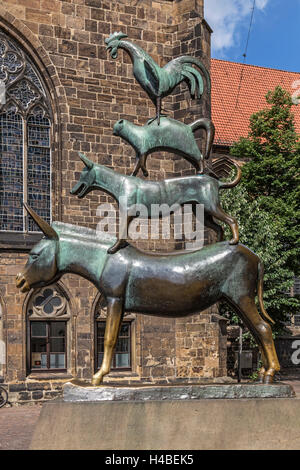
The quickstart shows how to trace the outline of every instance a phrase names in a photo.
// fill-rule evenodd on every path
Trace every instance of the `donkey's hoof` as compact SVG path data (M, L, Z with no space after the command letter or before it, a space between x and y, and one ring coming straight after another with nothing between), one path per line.
M271 375L265 375L263 383L266 384L272 384L274 379L275 378Z
M92 381L92 386L99 386L101 384L102 380L100 377L100 379L96 378L93 378Z
M231 245L237 245L239 242L239 238L234 238L230 240L229 243Z

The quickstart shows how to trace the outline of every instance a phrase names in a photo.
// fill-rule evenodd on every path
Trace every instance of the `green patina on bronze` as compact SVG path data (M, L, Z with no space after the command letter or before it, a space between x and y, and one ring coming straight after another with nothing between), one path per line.
M157 111L156 117L159 123L161 112L161 99L169 95L177 85L186 80L190 87L191 95L199 98L203 95L204 87L203 78L199 72L193 65L200 69L206 80L208 91L209 94L211 90L211 83L210 76L206 68L200 60L196 58L188 56L182 56L174 59L161 68L142 48L128 41L121 40L128 36L121 32L115 32L108 37L105 41L108 50L110 50L111 57L115 59L117 57L119 48L126 50L129 54L133 64L133 75L141 86L146 92L156 107Z
M23 292L53 283L66 273L72 273L80 275L92 282L107 300L107 315L104 356L101 368L93 377L93 384L98 385L109 371L113 352L124 313L128 311L138 313L171 317L180 317L204 310L221 300L225 300L230 303L250 330L260 346L264 364L262 379L268 383L279 368L270 325L262 317L271 320L264 308L262 295L263 289L263 267L259 258L246 247L240 244L232 245L225 242L207 246L202 249L191 253L167 255L157 255L144 253L130 246L113 255L108 255L107 251L116 241L108 235L98 234L93 230L57 222L49 225L27 206L25 207L46 236L32 250L24 270L17 277L17 286ZM258 312L255 302L257 293L262 316Z
M82 198L93 190L101 190L113 196L120 206L120 200L126 206L122 206L123 213L128 217L124 232L119 234L119 238L115 245L109 249L109 253L114 253L126 244L125 240L130 222L138 215L130 216L130 208L141 203L147 210L149 217L154 218L152 205L162 206L161 217L169 215L170 211L174 212L178 207L188 203L192 204L196 215L196 204L203 204L204 208L205 224L217 232L220 241L223 236L223 228L214 222L213 217L229 225L233 234L230 244L237 244L239 239L237 221L223 211L220 205L219 194L219 189L231 188L237 185L241 177L241 169L235 164L237 171L237 177L231 182L221 182L210 176L199 174L191 176L168 179L161 181L147 181L136 177L124 175L106 167L92 162L84 154L78 153L85 166L78 181L70 193Z
M26 205L27 211L46 236L32 249L26 267L17 277L17 286L23 292L51 284L67 273L77 274L91 281L106 299L107 309L103 362L100 369L93 377L92 383L97 386L110 371L112 357L124 312L130 312L170 317L179 317L202 311L220 301L227 301L237 313L256 339L262 355L263 365L260 371L260 380L265 383L270 383L274 375L280 368L274 345L271 328L267 321L272 322L263 305L263 266L259 258L245 246L238 244L238 227L235 220L222 211L219 201L219 189L232 187L239 183L241 175L240 168L234 182L223 183L205 174L162 181L145 181L135 177L122 175L101 165L96 165L81 154L85 167L72 193L82 197L94 189L100 189L110 194L121 204L122 195L127 199L125 211L132 205L143 204L148 209L154 204L172 206L188 203L203 204L206 216L206 223L218 231L220 226L214 222L213 217L229 224L233 233L233 239L229 242L220 242L197 251L158 255L142 252L125 243L122 233L116 238L84 228L56 222L51 226ZM140 47L122 39L127 36L122 33L114 33L105 41L114 59L117 55L118 48L126 49L132 59L134 76L156 105L158 119L150 121L143 127L136 126L122 119L114 126L114 134L122 137L135 148L138 160L134 175L141 167L145 173L146 156L156 150L169 150L186 158L203 171L203 159L192 132L203 126L207 130L206 157L208 157L213 140L214 128L209 119L200 119L189 126L167 118L161 118L161 99L171 93L175 86L187 79L193 95L200 97L203 92L203 78L194 65L199 68L205 77L210 93L210 77L204 65L196 58L184 56L173 60L161 69ZM257 310L255 299L257 295L261 315ZM127 227L131 220L127 213Z
M184 157L202 174L204 170L203 157L197 144L194 134L198 129L204 129L206 132L206 144L205 159L209 157L213 143L215 133L215 129L211 120L206 118L201 118L188 125L170 118L162 117L159 126L156 120L150 122L143 126L136 125L124 119L119 120L114 126L113 130L113 134L122 138L132 146L136 153L137 163L132 175L135 177L141 168L145 176L149 176L146 167L146 159L149 154L158 151L168 151Z

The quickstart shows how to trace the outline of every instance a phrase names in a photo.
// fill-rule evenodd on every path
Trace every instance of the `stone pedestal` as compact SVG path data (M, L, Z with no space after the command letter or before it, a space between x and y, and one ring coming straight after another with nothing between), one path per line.
M74 381L66 383L63 388L63 400L66 402L86 402L123 401L130 402L141 401L188 400L211 399L234 399L275 398L293 398L295 394L291 386L284 384L274 384L270 385L258 384L232 384L186 385L151 385L129 386L115 386L103 385L98 387L94 387L87 383L86 384Z
M43 406L31 445L32 450L147 450L210 450L249 449L253 450L272 449L300 449L300 400L296 398L271 398L271 396L294 397L293 389L287 385L219 385L140 387L120 387L112 391L113 387L84 387L68 383L64 390L64 399L50 401Z

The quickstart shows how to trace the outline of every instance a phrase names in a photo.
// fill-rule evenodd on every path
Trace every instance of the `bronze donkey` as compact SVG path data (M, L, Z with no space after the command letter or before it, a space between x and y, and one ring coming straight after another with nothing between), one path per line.
M119 233L119 238L114 246L109 249L110 255L127 245L126 238L129 224L136 216L128 215L130 207L136 204L143 204L151 215L151 206L155 204L164 207L192 203L193 211L196 204L203 204L204 208L205 224L217 232L219 241L223 238L223 230L221 226L213 221L213 217L229 225L234 236L229 244L237 244L239 240L238 225L236 220L221 209L219 198L219 190L236 186L241 178L241 169L236 163L232 162L236 167L238 176L231 182L222 182L208 175L197 174L192 176L167 179L163 181L148 181L135 177L121 174L102 165L91 162L85 155L78 153L85 166L78 182L70 192L81 198L88 194L91 190L99 189L113 196L119 204L121 197L126 198L126 207L122 207L127 216L127 221L124 227L124 233ZM161 218L169 214L162 213Z
M170 317L182 317L207 309L218 301L225 300L231 305L252 333L260 348L263 360L263 366L260 372L261 381L268 383L272 382L273 376L280 368L275 349L270 325L261 317L272 322L263 306L263 266L258 256L241 244L231 246L227 241L207 246L200 250L183 254L160 255L146 254L130 246L110 257L107 253L108 248L116 241L108 235L98 233L93 230L57 222L50 225L26 205L26 209L46 236L31 250L26 266L17 277L16 285L23 292L53 283L65 273L74 273L82 276L92 282L106 299L107 305L107 316L104 345L104 356L101 368L92 378L93 385L99 385L110 370L112 358L124 312L129 312ZM262 316L258 312L255 301L257 295Z

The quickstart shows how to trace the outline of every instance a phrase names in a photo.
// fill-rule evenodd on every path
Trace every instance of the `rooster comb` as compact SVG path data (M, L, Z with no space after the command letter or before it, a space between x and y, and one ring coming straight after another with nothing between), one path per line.
M123 38L128 37L128 36L120 31L121 32L116 32L112 33L109 37L105 39L105 43L108 44L113 40L121 40Z

